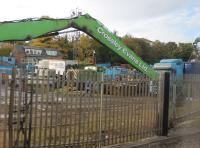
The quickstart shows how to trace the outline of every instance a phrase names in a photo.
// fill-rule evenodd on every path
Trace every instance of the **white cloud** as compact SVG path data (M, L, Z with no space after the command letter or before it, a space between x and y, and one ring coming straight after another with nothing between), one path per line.
M142 37L147 38L153 40L159 40L167 42L167 41L184 42L193 42L195 38L199 35L200 35L200 21L199 23L200 17L200 13L197 13L200 11L199 9L198 12L194 12L192 16L189 15L190 11L182 10L184 11L179 11L175 13L172 13L158 17L154 18L146 19L147 20L138 21L137 23L133 23L130 27L128 24L123 24L123 25L125 29L121 34L125 34L125 32L128 32L136 37Z
M137 37L145 37L153 40L170 41L177 41L175 42L184 41L192 41L195 36L199 35L200 21L200 2L199 0L122 0L124 1L115 0L55 0L1 0L0 13L0 21L21 19L25 18L47 16L58 18L68 17L72 9L79 8L85 12L87 12L102 22L111 30L116 30L121 34L119 35L129 34L133 35Z

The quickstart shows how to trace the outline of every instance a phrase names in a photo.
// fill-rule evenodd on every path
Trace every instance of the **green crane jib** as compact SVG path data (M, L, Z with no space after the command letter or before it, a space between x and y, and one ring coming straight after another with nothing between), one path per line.
M29 40L37 38L48 35L53 35L57 33L59 31L72 27L76 29L80 30L84 32L98 41L102 44L106 46L125 60L140 71L150 77L154 79L158 78L158 73L147 64L139 57L129 48L117 37L105 27L102 23L97 20L93 18L88 14L86 14L74 18L66 19L40 19L36 20L30 19L18 21L6 22L1 22L0 25L0 42L7 41L22 41Z

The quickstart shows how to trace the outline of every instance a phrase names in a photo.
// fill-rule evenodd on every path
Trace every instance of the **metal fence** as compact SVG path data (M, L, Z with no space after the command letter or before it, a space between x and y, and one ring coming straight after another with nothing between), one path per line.
M184 75L183 79L175 80L177 79L172 79L171 82L171 92L170 90L171 96L171 105L170 110L171 108L170 114L171 118L175 125L185 121L192 118L197 115L200 115L200 75L190 74L186 74L188 75Z
M13 70L13 79L7 79L0 78L0 147L6 148L7 147L73 147L101 147L114 144L138 140L160 134L162 129L162 114L163 110L162 87L162 80L158 81L152 81L144 77L141 78L137 77L133 78L127 77L123 77L123 79L112 80L104 79L104 74L98 74L98 80L94 73L89 75L86 80L80 79L67 79L66 74L61 75L49 72L47 75L31 74L18 74L17 76Z

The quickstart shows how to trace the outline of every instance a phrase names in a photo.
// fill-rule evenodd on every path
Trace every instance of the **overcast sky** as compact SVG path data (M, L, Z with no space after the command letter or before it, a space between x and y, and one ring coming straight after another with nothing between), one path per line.
M0 11L0 21L16 20L21 19L28 18L32 18L44 16L48 16L56 18L64 18L70 16L71 11L77 8L84 12L89 14L100 21L111 30L116 30L120 36L127 34L133 35L135 37L142 38L146 38L154 41L159 40L165 42L171 41L180 42L193 42L196 37L200 35L200 0L1 0Z

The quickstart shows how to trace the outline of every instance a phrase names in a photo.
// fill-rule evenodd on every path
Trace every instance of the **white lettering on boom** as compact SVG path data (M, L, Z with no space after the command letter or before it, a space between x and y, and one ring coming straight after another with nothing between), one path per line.
M148 67L140 61L130 53L127 49L128 48L123 48L116 40L110 37L107 33L102 30L104 29L100 27L99 26L97 30L99 34L100 34L114 46L117 48L117 51L121 51L120 50L130 59L142 69L145 71L147 71Z

